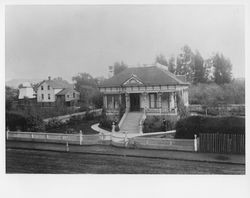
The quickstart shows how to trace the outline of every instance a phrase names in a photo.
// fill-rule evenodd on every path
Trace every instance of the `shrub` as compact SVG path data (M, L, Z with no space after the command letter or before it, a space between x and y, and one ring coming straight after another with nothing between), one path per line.
M93 120L94 118L94 113L89 111L87 111L85 115L85 119L89 121L89 120Z
M185 119L182 119L177 122L176 127L176 131L175 138L192 139L194 138L194 134L196 134L199 136L200 133L237 133L235 134L241 133L245 133L245 120L244 118L234 117L210 117L196 116L192 116Z
M40 131L44 131L45 129L45 125L43 121L40 116L36 115L28 115L18 112L7 112L6 115L6 125L9 129L10 130L14 131L18 130L25 131L34 131L32 132Z
M25 131L27 130L27 116L21 113L17 112L6 112L6 126L9 130L14 131L18 130Z
M57 119L53 119L49 120L49 121L46 125L46 130L54 129L59 128L65 125L66 124L61 121Z
M156 132L172 130L175 128L176 119L178 118L174 118L166 116L148 116L145 120L143 124L143 132L145 133ZM164 127L163 120L164 119L166 120L166 124Z
M112 131L112 121L106 118L101 118L101 119L99 123L99 127L106 130L111 131Z

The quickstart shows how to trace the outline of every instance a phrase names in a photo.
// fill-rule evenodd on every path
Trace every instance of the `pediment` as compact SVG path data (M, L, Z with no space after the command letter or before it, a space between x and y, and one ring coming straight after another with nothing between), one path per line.
M134 74L132 74L130 78L126 80L126 81L122 84L126 86L127 84L127 86L130 85L141 85L144 83Z

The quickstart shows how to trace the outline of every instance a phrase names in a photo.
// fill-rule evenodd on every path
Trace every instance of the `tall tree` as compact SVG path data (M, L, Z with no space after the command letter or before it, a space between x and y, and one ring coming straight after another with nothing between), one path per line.
M212 58L213 62L214 70L214 79L215 83L220 84L228 83L231 82L232 76L232 65L229 59L224 57L223 54L216 53L214 57Z
M193 82L194 70L194 55L190 47L186 45L181 49L181 52L177 58L176 74L179 75L186 75L187 82L188 81L192 83Z
M168 70L173 73L175 74L176 73L176 69L175 58L174 56L171 56L168 61Z
M204 61L200 53L198 52L200 51L196 51L196 52L194 56L194 71L193 82L194 84L198 83L202 83L206 82L205 75L205 70Z
M79 73L79 74L73 77L72 78L73 82L74 80L76 91L77 89L80 93L80 100L83 104L88 105L90 102L91 104L91 97L96 94L97 91L98 93L97 83L96 81L90 74L86 73Z
M161 54L157 56L155 62L165 66L168 66L168 62L166 57L162 54Z
M122 61L120 62L115 62L114 65L114 75L118 74L119 73L128 68L127 64L126 64Z

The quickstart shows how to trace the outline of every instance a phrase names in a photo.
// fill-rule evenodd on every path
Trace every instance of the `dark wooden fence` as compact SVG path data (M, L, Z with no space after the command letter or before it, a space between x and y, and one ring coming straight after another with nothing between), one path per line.
M245 152L245 134L228 134L210 133L200 133L199 136L199 151L202 152L222 153L227 153L244 154Z

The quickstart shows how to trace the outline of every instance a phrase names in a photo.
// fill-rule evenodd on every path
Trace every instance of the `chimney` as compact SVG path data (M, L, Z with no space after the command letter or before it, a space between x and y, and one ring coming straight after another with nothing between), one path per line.
M108 69L108 78L111 78L114 74L114 67L113 66L109 66Z
M51 80L51 76L48 76L48 80L50 81Z

